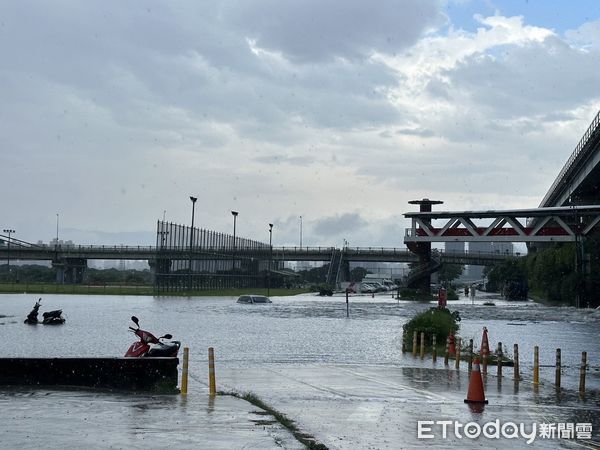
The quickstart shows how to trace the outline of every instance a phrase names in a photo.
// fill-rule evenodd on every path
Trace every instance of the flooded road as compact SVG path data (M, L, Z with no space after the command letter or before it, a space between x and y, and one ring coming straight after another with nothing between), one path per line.
M232 297L190 298L44 295L40 311L62 308L67 321L63 327L25 326L23 321L38 295L0 295L0 328L2 357L122 356L134 339L127 329L131 314L139 317L141 327L157 334L170 333L190 349L190 394L186 408L196 414L207 409L204 403L194 406L192 397L206 395L207 373L206 353L209 346L216 350L218 389L254 393L293 419L331 448L412 448L399 446L398 439L416 439L416 417L431 414L460 416L469 412L462 403L468 384L466 363L459 372L445 368L439 358L435 366L430 359L421 360L401 352L402 325L417 312L435 305L394 300L390 294L383 296L350 298L350 319L346 318L346 306L344 297L321 298L309 295L273 298L271 305L238 305ZM491 348L500 340L511 355L514 342L519 345L523 381L516 392L512 384L512 369L505 368L506 380L501 388L488 378L486 392L496 405L503 405L493 413L501 418L503 409L513 417L540 418L531 411L543 411L544 417L583 418L593 423L596 439L599 425L598 394L600 387L600 311L541 306L532 302L505 302L495 296L479 293L474 305L467 298L449 303L449 309L459 311L462 318L460 335L479 344L483 325L488 328ZM576 395L581 351L587 351L590 368L587 378L588 395L584 403ZM554 375L555 348L562 348L564 392L558 400L551 388ZM534 345L540 346L541 390L533 393L531 385ZM164 413L155 404L152 409L159 419L170 421L173 413L178 417L182 406L174 400L165 400ZM24 393L0 390L3 410L23 405ZM141 441L122 431L115 434L111 446L137 446ZM293 447L283 432L277 431L272 448ZM80 395L61 392L60 397L76 404L81 403ZM115 400L118 412L127 395ZM527 412L521 411L515 404L528 404ZM168 432L159 428L156 436L168 436ZM483 306L483 301L493 301L496 306ZM236 440L232 437L229 448L236 448ZM434 440L442 448L449 442ZM557 445L570 445L569 441L556 441ZM370 422L376 428L366 429Z

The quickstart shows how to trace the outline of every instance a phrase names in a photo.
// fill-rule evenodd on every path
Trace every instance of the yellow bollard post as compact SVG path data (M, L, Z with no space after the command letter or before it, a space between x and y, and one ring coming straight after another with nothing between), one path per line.
M181 386L180 393L183 395L187 394L188 388L188 370L189 352L189 348L184 346L183 353L183 362L182 371Z
M450 338L448 335L446 342L445 354L444 359L444 365L448 366L449 364L449 358L450 342Z
M503 356L502 343L500 342L498 343L497 354L497 373L498 381L500 381L502 377L502 360Z
M468 349L469 353L468 358L468 373L471 374L473 365L473 339L470 339L469 341L469 345Z
M414 331L413 336L413 344L412 353L413 357L415 357L417 353L417 331Z
M582 397L585 393L585 383L587 364L587 352L582 352L582 359L580 371L579 393Z
M209 394L212 396L216 395L216 386L215 373L214 354L214 350L211 346L208 350L209 362Z
M425 348L425 333L423 332L421 332L420 337L420 358L422 359L424 358Z
M461 338L456 338L456 346L455 367L458 371L459 369L461 353Z
M555 379L555 388L560 391L561 383L561 349L559 348L557 349L556 350L556 358Z
M518 344L514 343L514 379L516 382L520 381L519 357Z
M538 385L539 383L539 348L538 346L534 346L534 358L533 377L533 381L534 385Z
M434 335L433 333L432 340L432 359L434 363L436 362L437 358L436 338L436 337L435 333Z

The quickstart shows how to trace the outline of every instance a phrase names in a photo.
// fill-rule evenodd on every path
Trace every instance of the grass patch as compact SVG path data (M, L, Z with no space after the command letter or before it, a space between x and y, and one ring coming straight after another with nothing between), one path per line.
M195 296L237 296L250 293L260 295L267 295L267 288L246 288L201 290L197 291L165 292L157 293L151 285L112 285L108 284L102 285L80 284L36 283L0 283L0 293L72 294L87 295L132 295L155 296L181 296L186 297ZM295 289L277 288L269 290L270 296L287 296L310 292L308 289Z
M291 432L296 439L308 448L312 450L328 450L328 447L323 444L318 442L314 437L300 431L293 421L285 415L266 404L259 398L255 395L251 393L240 394L235 392L225 392L219 391L218 395L228 395L245 400L246 401L261 409L268 414L272 416L283 426Z

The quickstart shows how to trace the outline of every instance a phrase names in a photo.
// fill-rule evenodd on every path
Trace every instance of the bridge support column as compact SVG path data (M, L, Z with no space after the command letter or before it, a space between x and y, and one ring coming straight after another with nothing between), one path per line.
M151 274L151 281L155 289L158 289L166 283L168 283L168 276L171 271L171 265L172 261L170 259L160 258L148 260L149 265Z
M411 242L407 244L409 250L414 253L419 257L418 267L413 269L414 279L408 286L419 289L422 294L426 295L430 293L431 277L431 273L433 270L433 266L431 256L431 243L428 242L416 243ZM442 201L425 199L409 201L409 204L418 204L420 207L420 212L431 212L433 204L442 204Z
M57 283L77 284L81 284L84 279L85 270L87 267L87 260L83 258L65 258L58 261L53 261L52 265L56 270L56 279Z

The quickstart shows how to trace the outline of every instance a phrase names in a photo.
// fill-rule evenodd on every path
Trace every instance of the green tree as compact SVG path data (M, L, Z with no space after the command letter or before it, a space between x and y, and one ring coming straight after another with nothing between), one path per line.
M457 264L443 264L440 269L437 273L439 282L443 285L448 285L454 280L460 277L464 270L464 266Z
M322 283L326 281L326 279L330 264L324 264L323 266L309 269L310 270L303 270L298 272L302 277L303 281L311 283Z
M362 267L354 267L350 272L350 280L348 281L358 282L362 281L366 274L371 273L371 272L366 269Z

